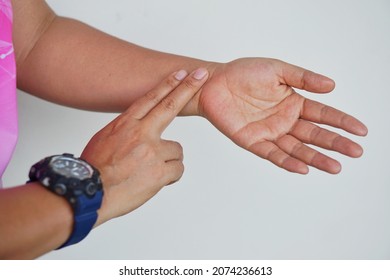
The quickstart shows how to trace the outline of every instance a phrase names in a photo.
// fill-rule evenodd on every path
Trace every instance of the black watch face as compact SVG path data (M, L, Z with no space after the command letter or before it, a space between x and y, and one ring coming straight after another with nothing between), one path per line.
M86 178L91 178L93 174L93 171L91 167L86 163L80 160L75 159L64 156L59 156L55 157L51 160L50 165L53 171L60 175L64 176L68 178L75 178L81 180L88 179Z

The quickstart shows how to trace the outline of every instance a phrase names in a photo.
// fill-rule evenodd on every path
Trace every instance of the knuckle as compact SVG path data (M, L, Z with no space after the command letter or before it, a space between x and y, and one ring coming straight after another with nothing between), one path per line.
M134 148L133 153L133 154L137 155L137 158L139 158L142 160L150 160L156 157L157 153L154 147L151 143L147 142L139 142L137 146Z
M179 160L181 160L181 162L184 158L184 153L183 148L181 144L177 143L177 148L179 156Z
M127 123L127 119L125 115L125 113L124 113L120 115L107 126L106 127L109 132L107 133L110 135L117 135L117 134L122 132L123 128L125 127Z
M170 153L171 158L179 161L183 161L183 149L182 145L178 142L169 140L166 140L167 146L167 148L169 148L171 155Z
M156 92L152 90L153 91L150 91L145 94L145 98L151 103L155 105L159 103L159 100L157 92Z
M183 82L183 85L187 88L193 90L198 88L198 85L196 81L192 78L187 78L189 79L185 79Z
M175 171L173 175L173 179L171 180L170 184L172 184L180 180L182 177L184 173L185 168L183 163L180 161L179 161L176 166Z
M184 165L181 161L178 166L177 181L181 179L180 178L183 176L185 169Z
M175 111L176 107L176 103L175 99L171 98L172 97L168 97L164 99L161 102L162 105L165 110L170 111Z
M136 146L143 141L144 141L145 135L145 134L142 127L138 125L136 126L131 127L131 130L126 132L127 139L126 143L134 143Z
M176 177L180 178L183 175L185 167L184 168L184 163L181 161L176 161L175 169L175 173Z
M185 170L185 166L184 166L183 162L180 162L179 166L179 170L180 178L182 176Z
M178 84L180 82L173 77L172 76L168 77L165 81L165 82L168 87L172 89L176 88L176 87Z
M322 138L320 137L321 135L321 131L322 131L320 127L314 127L310 133L309 138L310 141L313 142L318 141L318 139Z
M176 147L176 148L179 152L180 153L182 154L183 153L183 149L182 145L178 142L173 142Z
M170 169L168 177L166 177L168 183L166 184L169 185L173 184L180 180L183 175L185 167L182 161L175 161L174 166L171 166ZM164 172L165 176L167 176L166 172L165 174Z

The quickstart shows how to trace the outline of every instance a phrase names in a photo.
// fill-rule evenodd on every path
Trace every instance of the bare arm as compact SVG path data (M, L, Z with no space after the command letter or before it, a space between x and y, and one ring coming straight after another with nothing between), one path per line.
M57 17L44 1L36 0L25 1L13 1L14 15L14 41L18 72L18 87L41 98L69 106L93 110L112 111L124 111L135 99L153 89L147 96L130 109L148 112L156 103L181 83L171 75L161 83L164 74L180 69L180 65L186 64L185 70L199 64L203 61L151 51L109 36L75 20ZM103 158L95 158L104 150L109 151L109 155L115 153L116 147L121 147L106 140L91 141L83 155L101 171L105 192L103 203L96 226L111 218L128 213L138 207L165 185L180 178L183 169L180 145L168 141L160 140L154 131L149 131L151 124L137 124L132 115L127 113L132 123L126 124L136 127L147 127L148 131L137 136L133 129L132 142L128 142L128 153L119 152L123 163L109 162ZM51 193L35 182L0 191L0 259L8 258L27 259L37 257L58 247L66 241L72 231L73 215L68 203L63 199ZM185 86L178 87L173 103L181 98L177 105L182 109L207 79L203 77L202 81L192 81L186 78ZM170 107L159 106L159 121L153 121L153 126L158 126L166 114L171 121L178 112L171 112ZM108 135L117 122L122 122L128 117L119 117L92 139ZM108 137L111 142L127 136L128 128L115 132L115 137ZM109 174L111 164L116 166L125 165L121 174ZM164 164L173 153L176 161L170 161L167 167L155 158L162 159ZM144 171L157 177L137 176ZM87 153L98 146L100 153ZM131 201L123 201L118 208L122 197L128 197ZM139 179L135 185L125 181L136 181L135 177ZM122 195L123 192L134 194L130 197ZM161 87L154 88L159 82ZM115 191L110 191L115 184ZM186 95L191 98L182 99Z
M60 197L52 194L37 183L31 183L25 185L0 191L0 259L31 259L57 248L66 241L72 229L73 219L72 211L68 203Z
M343 112L322 104L316 104L296 92L295 88L315 93L326 93L333 90L335 83L329 78L299 67L273 59L255 58L241 59L226 63L216 63L163 53L143 48L108 35L77 21L56 16L43 0L14 1L15 11L15 43L18 60L18 83L21 88L45 99L69 106L93 110L108 111L122 111L156 84L169 73L178 69L192 70L200 65L209 69L210 78L202 88L181 111L182 115L201 115L205 117L236 144L253 153L274 163L278 166L293 172L308 173L308 165L332 173L338 173L341 169L340 163L304 145L309 144L342 153L348 156L359 157L363 152L362 148L352 141L308 123L312 122L325 124L342 129L354 134L363 136L367 134L367 128L359 121Z
M25 1L13 1L14 11L14 41L18 67L18 87L25 91L52 102L83 109L103 111L123 111L136 99L150 90L170 73L179 69L184 69L189 72L201 66L205 66L210 63L204 61L150 50L119 39L106 34L78 21L57 16L43 0L27 0ZM187 114L195 114L193 108Z
M340 128L357 135L367 135L367 127L351 116L322 104L307 99L295 92L294 88L324 94L334 89L334 82L328 78L298 67L277 60L253 58L239 60L224 64L211 63L200 60L152 51L112 37L77 21L56 16L43 0L13 1L14 13L14 41L18 67L18 84L20 88L42 98L66 105L85 109L107 111L123 111L141 95L141 104L151 102L153 107L161 96L154 91L144 95L169 73L181 69L190 70L204 64L211 70L209 78L199 92L200 84L186 81L186 86L176 93L176 99L190 86L196 84L187 106L181 102L182 114L199 114L205 117L229 138L243 148L292 172L307 173L309 165L330 173L338 173L341 167L339 163L305 145L310 144L354 157L360 156L363 151L359 145L348 139L313 124L318 123ZM6 257L30 258L51 250L62 244L70 234L72 222L71 210L65 202L35 184L30 184L23 187L0 191L0 258ZM140 197L139 189L124 182L136 171L128 169L132 149L140 149L135 144L146 143L156 157L166 150L167 143L155 136L145 139L134 139L135 143L129 143L126 129L116 137L106 137L112 129L110 125L95 136L82 154L101 170L107 169L102 175L109 187L116 185L123 191L129 187L132 192L131 203L122 200L122 204L131 208L114 210L104 204L102 209L106 209L99 219L98 223L132 210L139 206L168 182L166 178L155 178L145 186L141 181L135 185L144 189ZM118 152L124 160L120 183L113 180L119 174L109 174L110 156L118 146L115 141L131 144L126 153ZM120 191L107 191L111 204L123 197ZM95 157L94 149L110 151L105 156ZM134 161L150 167L147 160L137 157ZM114 127L126 117L122 117L111 123ZM181 161L181 154L174 144L178 160ZM140 125L126 122L126 127ZM144 165L135 164L134 168L140 167ZM148 174L157 174L153 172L142 171ZM172 85L172 81L164 84ZM163 89L164 96L168 93ZM174 172L180 174L180 169Z
M172 73L157 86L137 101L124 112L95 135L90 141L83 152L81 157L89 162L99 170L103 184L104 194L101 207L98 212L98 218L95 227L113 218L129 213L140 206L153 196L163 187L180 179L184 170L182 148L179 143L161 139L161 135L165 129L206 81L208 77L207 69L200 69L188 76L185 70ZM59 247L68 239L73 227L73 215L69 202L47 190L38 183L30 183L15 188L0 190L0 259L25 259L34 258Z
M309 165L331 173L338 173L341 169L339 163L304 145L311 144L354 157L360 156L363 151L359 145L334 133L329 133L317 126L312 126L308 122L322 123L345 130L354 134L363 136L367 134L367 128L359 121L343 112L322 104L316 104L298 94L294 88L300 89L315 93L327 93L334 89L335 84L331 79L305 69L278 60L257 58L241 59L226 63L215 63L149 50L115 38L79 22L59 17L54 14L43 0L13 1L15 3L15 43L18 59L18 83L21 88L45 99L66 105L85 109L107 111L121 111L128 107L135 99L143 95L169 73L178 69L192 70L200 65L207 67L211 78L180 113L184 115L198 114L205 117L230 139L243 148L292 172L307 173Z

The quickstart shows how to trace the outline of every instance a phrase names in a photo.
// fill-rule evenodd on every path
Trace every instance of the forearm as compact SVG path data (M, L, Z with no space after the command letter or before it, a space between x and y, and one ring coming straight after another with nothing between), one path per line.
M66 241L72 231L73 219L72 209L66 200L50 192L37 183L30 183L25 185L13 188L5 189L0 191L0 259L28 259L35 258L41 255L59 247Z
M185 69L189 72L201 66L210 66L210 63L195 59L149 50L113 37L75 20L59 17L55 17L28 54L23 60L18 62L18 85L21 89L48 100L65 105L89 110L110 111L123 111L136 99L150 90L160 81L171 72L181 69ZM183 111L184 114L196 114L197 101L193 100Z

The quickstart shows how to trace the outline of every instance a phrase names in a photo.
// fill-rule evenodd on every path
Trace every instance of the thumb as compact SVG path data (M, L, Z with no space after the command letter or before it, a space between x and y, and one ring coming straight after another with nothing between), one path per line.
M279 72L285 84L292 87L305 90L310 92L319 93L327 93L332 91L335 87L335 82L331 79L327 77L294 65L283 62L282 61L279 67Z

